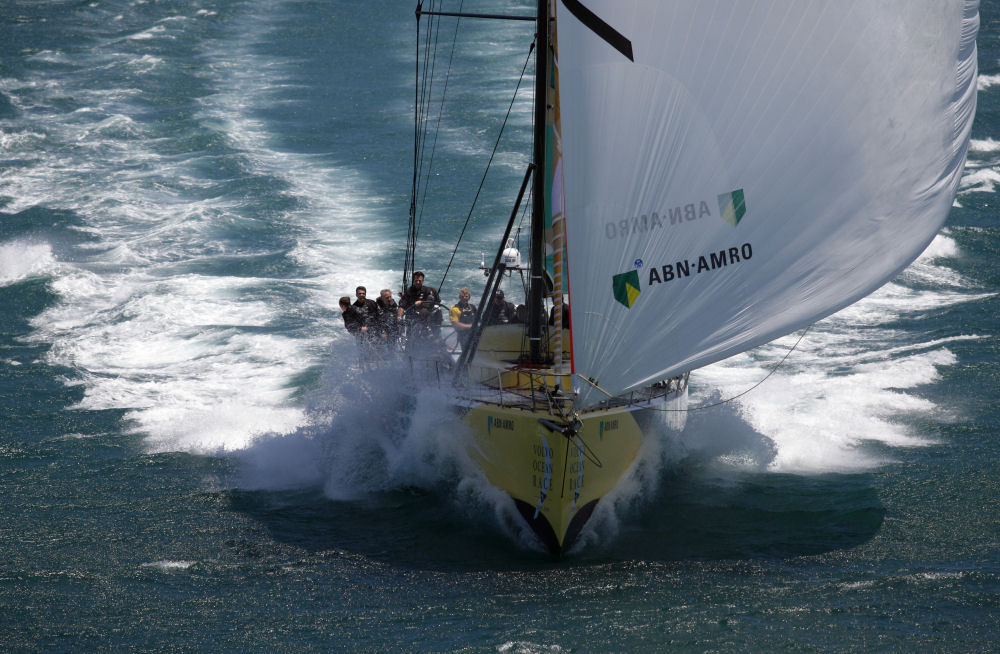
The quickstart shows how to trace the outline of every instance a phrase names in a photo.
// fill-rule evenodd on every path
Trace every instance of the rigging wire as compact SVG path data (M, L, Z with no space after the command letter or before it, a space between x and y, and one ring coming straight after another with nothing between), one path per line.
M528 201L522 209L521 214L516 227L516 239L515 247L520 251L520 237L524 224L526 218L530 218L530 210L533 190L529 190Z
M424 38L423 75L420 63L421 41L419 29L420 18L423 14L422 1L417 4L417 62L415 74L420 83L416 85L414 107L414 145L413 176L409 212L408 232L403 274L402 287L407 288L411 271L416 269L415 252L421 224L426 195L433 167L434 158L457 42L461 20L456 20L449 58L438 110L429 157L427 157L427 141L430 130L428 126L432 119L430 111L441 31L441 15L435 13L443 7L443 0L436 5L431 1L431 23ZM464 4L463 0L459 6L460 12Z
M414 265L415 249L419 226L416 215L416 205L417 191L423 165L423 149L421 140L426 138L425 126L433 87L434 70L436 63L437 46L440 34L440 17L432 16L425 38L424 51L426 55L423 60L423 76L421 72L420 20L422 7L422 2L418 2L417 11L417 26L415 76L420 83L415 85L413 173L409 213L407 243L406 247L402 288L406 289L410 270Z
M418 236L424 209L426 205L425 199L430 185L430 181L439 133L444 111L444 106L453 65L461 19L456 20L443 89L441 93L435 128L434 127L430 154L427 163L427 170L424 180L419 207L419 213L416 217L416 226L414 231L415 241ZM420 169L424 170L423 158L426 151L426 140L428 131L425 127L423 139L421 146ZM427 94L427 114L429 117L429 109L432 93ZM459 13L464 8L464 0L459 4ZM435 61L438 42L439 38L435 38ZM433 66L429 76L434 77ZM438 22L438 31L440 31L440 16Z
M485 183L486 178L499 148L501 139L510 116L529 63L535 48L534 40L530 47L505 116L501 125L490 156L461 231L438 287L439 292L446 279L470 221Z
M749 388L736 395L721 401L695 407L690 407L683 409L654 409L658 411L671 412L689 412L698 411L723 405L733 401L749 393L754 390L762 384L778 370L785 362L790 355L795 351L802 340L812 327L811 324L804 329L802 333L793 345L777 364L759 381Z
M749 393L754 390L762 384L778 370L785 362L790 355L795 351L802 340L812 327L812 324L805 328L796 341L777 364L760 380L749 388L727 399L712 403L695 407L687 407L683 409L671 409L650 407L650 410L663 412L684 413L698 411L723 405L733 401ZM590 379L578 374L577 377L586 382L609 397L610 399L614 397L607 391Z

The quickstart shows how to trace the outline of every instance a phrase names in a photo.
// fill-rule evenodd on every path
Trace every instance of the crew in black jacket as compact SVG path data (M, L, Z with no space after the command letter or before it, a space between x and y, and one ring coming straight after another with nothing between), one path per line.
M483 313L483 321L485 325L491 325L513 323L519 322L514 304L505 301L503 290L497 290L489 303Z
M410 316L426 320L435 305L439 303L436 290L431 287L423 285L425 274L418 271L413 274L411 286L406 289L400 298L398 313L399 317Z
M348 296L344 296L339 299L339 304L344 322L345 327L349 333L357 338L361 338L365 320L364 317L358 309L352 305Z
M353 305L360 312L363 317L363 322L362 333L366 336L373 336L378 327L378 307L374 301L366 298L366 287L359 285L356 289L356 300Z
M381 289L380 296L375 302L378 310L377 318L379 334L384 343L391 348L394 348L398 340L399 335L398 314L398 306L392 296L392 292L388 289Z
M408 322L408 340L414 341L438 341L442 318L440 308L440 299L436 290L432 287L423 285L424 275L421 271L415 271L412 278L413 282L411 286L404 291L399 303L398 316Z

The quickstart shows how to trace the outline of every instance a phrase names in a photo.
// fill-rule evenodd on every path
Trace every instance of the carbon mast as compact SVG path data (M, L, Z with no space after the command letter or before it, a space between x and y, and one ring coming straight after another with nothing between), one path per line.
M545 181L548 173L545 169L546 126L549 47L549 0L537 0L535 103L533 137L533 160L535 171L532 182L531 233L529 260L530 277L527 302L528 324L529 360L532 364L543 364L542 333L545 321L544 302L545 289L544 278Z

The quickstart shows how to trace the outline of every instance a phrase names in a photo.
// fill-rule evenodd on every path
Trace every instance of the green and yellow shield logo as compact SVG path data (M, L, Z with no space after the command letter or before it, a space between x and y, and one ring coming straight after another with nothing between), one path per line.
M739 189L728 193L722 194L718 196L719 206L721 217L734 226L738 225L740 221L746 213L746 206L743 189Z
M634 270L628 272L614 275L613 280L613 286L614 298L619 302L630 309L641 292L638 272Z

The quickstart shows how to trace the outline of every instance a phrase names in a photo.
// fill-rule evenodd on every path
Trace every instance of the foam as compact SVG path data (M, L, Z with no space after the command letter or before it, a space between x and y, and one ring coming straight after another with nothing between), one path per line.
M76 409L125 409L133 430L146 435L150 451L182 450L205 453L225 451L247 446L258 433L292 430L304 421L303 410L291 404L288 380L307 367L313 355L303 351L301 342L279 332L261 333L255 327L278 318L277 309L266 302L244 299L246 289L258 286L262 280L178 274L164 280L140 275L115 278L82 272L65 276L52 284L64 301L33 320L34 339L52 342L49 359L77 369L85 392Z
M989 193L995 193L998 183L1000 183L1000 172L991 168L982 168L978 169L973 169L962 177L960 187L962 193L978 192Z
M360 502L379 494L415 488L429 489L444 488L454 499L454 510L464 513L470 522L487 523L492 528L504 531L522 548L538 551L545 549L521 518L510 496L492 486L466 455L469 433L444 396L433 388L414 392L405 370L390 364L362 375L353 364L357 356L354 342L336 342L319 392L307 405L306 423L289 433L263 434L232 455L239 465L238 485L243 488L274 490L321 486L326 497L338 502Z
M934 442L907 425L913 416L933 416L939 420L950 420L948 413L923 394L910 392L941 380L940 370L958 363L948 344L987 336L971 334L907 343L895 329L884 327L903 316L981 299L992 294L968 292L969 282L939 263L961 254L949 235L939 235L923 254L899 279L934 285L930 288L911 287L899 282L890 283L872 295L813 326L781 367L768 376L772 369L798 341L800 332L692 373L692 406L707 405L722 399L740 396L722 409L707 409L705 418L694 412L680 441L682 448L738 469L807 474L867 470L892 460L892 456L865 444L877 443L889 448L920 447ZM767 376L767 381L747 394L742 394ZM750 430L741 434L734 416ZM772 445L761 447L754 433Z
M197 564L197 561L177 560L160 560L141 564L141 568L152 568L164 572L170 572L186 570Z
M29 278L46 276L58 270L58 264L48 243L25 240L14 240L0 244L0 286L7 286Z
M200 403L189 394L181 400L165 401L163 406L128 412L125 418L136 423L135 431L147 434L147 447L150 452L184 451L193 453L214 455L248 448L260 435L290 432L303 423L305 417L302 410L294 407L279 410L270 401L260 404L221 400L215 395L216 401L208 401L209 395ZM236 384L242 380L232 379Z
M983 91L992 87L1000 82L1000 75L982 75L978 75L977 86L978 91Z
M1000 142L992 138L988 138L984 139L970 139L969 151L972 153L992 153L1000 151Z
M45 139L45 135L41 132L30 130L15 132L0 131L0 151L7 152L15 152L20 149L26 150L36 145Z
M502 654L531 654L558 653L566 651L562 646L556 644L548 645L526 641L506 641L497 647L498 652Z
M291 433L311 420L292 399L293 380L321 358L330 339L341 337L339 319L330 309L342 293L352 294L358 282L377 288L398 286L399 273L359 260L357 251L374 243L369 235L390 230L373 217L385 203L359 174L324 163L322 158L276 152L259 122L247 116L256 98L272 92L280 67L262 57L250 59L245 73L233 77L229 67L205 67L220 92L204 98L197 120L224 135L238 152L223 155L244 166L242 173L286 180L299 203L279 220L291 223L298 237L288 256L304 275L299 280L234 278L184 274L184 265L204 261L210 268L217 257L269 254L258 250L235 251L217 236L221 225L246 222L246 201L212 195L219 181L204 178L200 156L162 155L157 130L129 108L139 88L75 88L76 77L55 75L26 81L4 79L0 84L24 115L24 125L33 125L32 112L48 107L51 98L70 94L84 106L58 120L45 122L45 130L13 126L0 143L13 156L30 157L32 164L5 177L6 211L49 205L72 210L84 223L78 228L96 238L73 249L80 260L55 263L46 250L15 244L1 284L40 272L57 272L50 286L60 300L33 321L35 341L51 343L46 360L77 371L67 382L84 388L78 409L123 409L133 430L144 435L150 451L226 452L248 447L263 434ZM131 76L163 66L161 57L128 53L95 53L89 67L121 69ZM184 23L171 19L132 34L134 40L167 37ZM278 325L290 321L316 324L307 332L285 333ZM41 59L66 60L60 52L35 54ZM227 62L241 54L226 50Z
M910 270L917 266L924 266L939 259L945 259L956 258L961 254L957 243L950 235L950 231L946 229L937 234L931 242L912 264L907 270ZM939 267L937 271L942 271Z
M599 503L572 548L572 552L583 551L617 539L621 523L620 519L637 500L652 497L658 489L664 467L671 467L691 453L682 440L683 433L664 426L660 432L653 433L643 440L635 460L619 482ZM703 447L708 443L701 437L699 441ZM544 549L537 545L535 549Z
M124 38L132 40L150 40L166 32L166 27L162 25L155 25L155 26L128 36Z
M327 496L338 501L357 500L370 494L414 486L432 487L447 479L455 481L461 476L472 477L476 474L465 458L462 442L467 433L449 409L440 393L430 391L415 394L405 380L405 371L392 365L362 375L353 364L357 356L354 342L337 342L334 347L332 359L324 377L321 392L307 410L307 422L292 433L262 434L238 455L242 470L240 486L273 489L322 485Z

